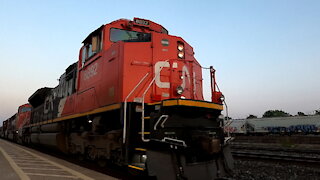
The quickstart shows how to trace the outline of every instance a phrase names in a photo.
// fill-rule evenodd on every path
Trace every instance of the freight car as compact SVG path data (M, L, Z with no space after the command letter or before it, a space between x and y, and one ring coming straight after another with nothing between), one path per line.
M212 102L204 101L202 91L202 67L195 58L193 48L184 40L180 37L169 35L167 30L162 26L149 20L135 18L132 20L120 19L99 27L85 38L79 54L79 60L68 67L60 77L58 86L51 88L46 87L38 89L28 100L32 107L30 123L25 123L22 130L22 142L42 145L57 149L63 152L96 161L102 165L107 161L127 167L133 171L161 179L212 179L222 177L232 169L232 157L223 132L223 122L218 118L223 108L223 94L216 89L215 70L210 66Z
M247 132L247 123L246 119L236 119L234 120L230 120L225 122L225 126L224 129L225 133L228 133L232 135L242 134L246 134Z
M6 120L7 128L5 130L4 134L5 138L6 138L13 141L16 140L16 131L15 126L17 114L14 114L13 116Z
M0 128L0 138L4 138L4 130L2 129L4 129L2 125Z
M1 131L0 134L1 138L6 138L7 125L8 121L9 120L5 120L5 122L4 120L1 127Z
M235 135L238 134L253 134L257 135L272 134L320 134L320 116L294 116L292 117L286 117L264 118L242 119L237 120L233 120L229 125L225 127L225 131Z

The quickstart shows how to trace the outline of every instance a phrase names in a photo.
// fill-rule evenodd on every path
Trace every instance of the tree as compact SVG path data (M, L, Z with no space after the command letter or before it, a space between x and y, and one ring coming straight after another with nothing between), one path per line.
M315 110L315 115L320 115L320 108L319 110Z
M252 119L257 118L257 116L251 114L245 119Z
M291 116L290 114L281 110L269 110L265 112L262 117L264 118L275 117L287 117Z
M305 113L301 112L298 112L297 115L300 116L306 116Z

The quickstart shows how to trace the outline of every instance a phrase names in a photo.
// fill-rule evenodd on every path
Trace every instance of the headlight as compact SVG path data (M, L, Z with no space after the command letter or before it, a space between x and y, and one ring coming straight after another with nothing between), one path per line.
M220 98L220 99L222 103L225 99L224 94L223 96L222 94Z
M180 86L179 85L176 89L177 94L181 95L184 91L184 89Z
M177 48L178 52L177 50L178 55L177 53L178 57L178 58L183 59L184 59L184 53L185 49L184 51L184 46L183 42L178 41L177 44Z
M182 51L184 48L183 44L178 44L178 47L177 47L179 51Z
M184 56L184 52L179 52L178 55L178 57L182 59Z

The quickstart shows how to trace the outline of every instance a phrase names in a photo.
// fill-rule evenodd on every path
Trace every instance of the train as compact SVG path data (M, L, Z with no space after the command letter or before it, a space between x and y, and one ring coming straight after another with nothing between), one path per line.
M320 115L314 115L312 116L296 116L284 117L262 118L240 119L236 119L225 123L225 132L234 135L257 135L282 134L286 135L297 134L320 134Z
M25 104L18 107L18 111L14 115L7 119L8 120L3 121L2 125L0 129L0 137L3 138L4 138L20 143L24 142L24 134L23 129L24 131L24 126L29 125L30 121L31 112L31 108L32 108L30 104Z
M59 83L55 88L45 87L40 88L27 99L29 103L21 106L16 114L4 122L0 133L2 137L27 145L32 144L54 149L67 154L84 158L102 165L108 162L127 168L131 173L160 179L215 179L224 177L232 172L233 162L229 144L224 133L224 123L220 116L223 109L224 96L217 86L215 75L215 70L212 66L208 68L211 81L211 101L205 101L203 97L202 78L202 67L194 56L194 50L184 39L178 36L169 35L168 30L161 25L150 20L138 18L132 20L120 19L101 26L89 34L83 41L79 53L78 61L70 65L59 78Z

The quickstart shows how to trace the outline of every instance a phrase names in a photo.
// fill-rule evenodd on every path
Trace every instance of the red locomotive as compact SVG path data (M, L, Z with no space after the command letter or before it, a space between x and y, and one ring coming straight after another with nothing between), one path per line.
M216 91L216 85L213 67L211 70L212 102L204 101L202 91L202 68L195 58L193 48L180 37L169 35L167 30L160 25L149 20L134 18L134 21L123 19L117 20L102 26L94 31L83 41L83 45L80 50L79 61L69 66L60 78L59 85L54 88L42 88L37 90L28 100L32 107L30 124L18 122L19 125L24 124L22 142L27 143L39 144L49 147L56 148L66 153L73 154L104 164L105 161L111 161L122 166L126 166L135 171L140 171L150 176L154 176L158 179L211 179L224 176L232 165L232 157L224 141L223 124L218 117L223 109L221 92Z
M21 143L26 141L24 135L26 133L23 131L27 129L24 129L24 127L29 125L30 124L30 120L31 112L32 108L30 104L23 104L25 105L21 105L18 109L16 121L15 126L15 130L16 134L15 141Z
M25 140L23 140L24 136L24 132L23 131L25 126L28 126L30 122L31 109L31 105L29 104L25 104L20 106L19 105L18 112L10 118L4 121L2 126L0 136L17 142L21 143Z

